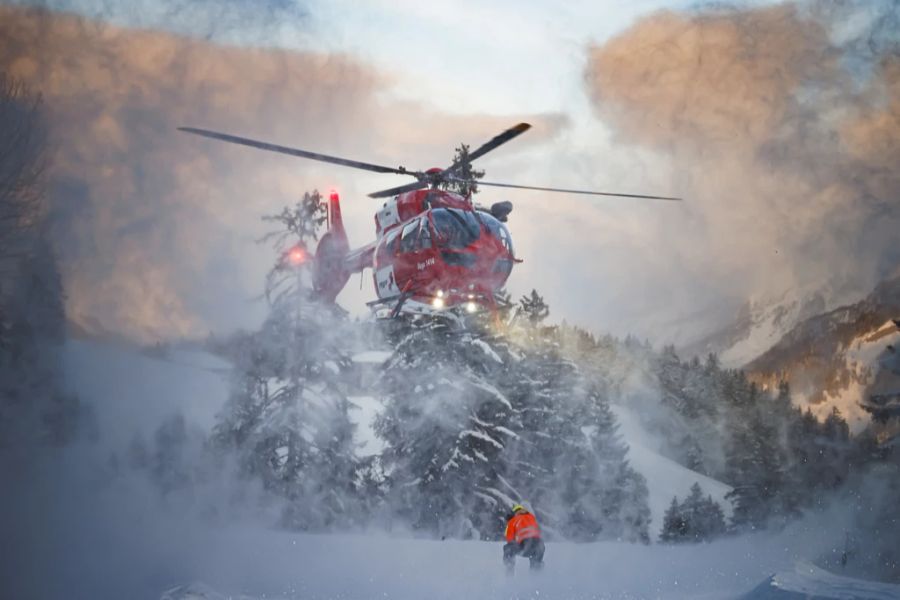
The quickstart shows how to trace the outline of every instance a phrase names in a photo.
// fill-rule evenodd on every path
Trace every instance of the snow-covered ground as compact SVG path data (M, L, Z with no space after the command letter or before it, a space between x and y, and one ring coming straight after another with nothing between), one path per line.
M900 585L893 585L861 580L833 574L807 562L798 562L793 570L777 573L745 597L748 600L765 600L770 599L793 600L802 600L812 598L824 598L847 599L864 598L868 600L895 600L900 597Z
M567 598L775 598L790 586L821 582L819 597L900 598L898 587L833 580L833 576L796 568L844 542L817 524L799 523L781 535L761 534L690 546L643 545L619 543L548 543L545 571L531 574L522 560L514 578L503 575L500 543L423 540L397 530L326 535L299 534L275 530L250 515L223 518L223 513L197 510L200 495L228 495L228 486L189 493L190 498L162 495L130 481L98 492L75 488L63 514L47 515L54 525L34 538L54 565L65 564L44 584L50 598L218 599L223 598L358 599ZM208 430L227 395L227 365L201 353L154 358L131 349L75 340L67 345L65 361L69 387L94 404L103 445L127 443L135 433L149 434L164 419L178 411L194 426ZM629 460L649 481L654 537L673 494L683 498L695 480L720 503L729 488L661 457L628 409L616 408L623 436L631 446ZM369 396L355 397L363 454L378 451L370 426L379 404ZM61 470L77 480L86 460L73 453ZM828 596L825 589L856 590L860 595ZM35 509L48 500L36 496ZM104 455L92 450L85 457Z
M531 573L522 559L513 578L503 574L500 543L419 540L388 537L382 534L319 536L236 530L217 533L207 553L195 564L194 579L204 583L175 585L160 597L166 600L235 598L338 599L547 599L622 599L833 598L900 598L900 587L841 578L812 567L802 558L811 540L801 536L796 538L753 536L694 546L649 546L613 543L578 544L548 543L544 571ZM779 595L796 589L798 596ZM241 565L229 570L221 565Z

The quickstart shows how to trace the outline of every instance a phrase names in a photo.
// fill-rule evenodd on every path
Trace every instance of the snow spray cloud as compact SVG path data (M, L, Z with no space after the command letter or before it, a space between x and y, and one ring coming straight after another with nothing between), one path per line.
M711 285L736 299L779 294L792 287L821 291L832 304L865 295L880 279L894 274L900 258L896 232L900 229L900 173L900 57L896 39L897 4L886 3L790 4L748 9L712 7L685 12L661 12L648 16L605 44L591 48L584 78L595 111L618 139L671 157L676 190L687 199L682 212L653 215L643 224L655 247L668 248L673 271L691 278L699 290Z
M192 21L191 32L244 45L227 45L151 30L126 29L103 21L40 10L0 6L0 67L44 94L51 121L51 142L56 146L51 203L55 238L63 264L69 317L83 325L106 329L148 342L171 335L202 335L210 330L252 325L261 318L262 303L253 303L272 259L270 249L252 243L266 230L257 218L294 201L305 190L354 180L354 174L309 162L269 156L180 134L174 128L186 124L224 130L289 144L393 164L415 156L444 165L454 145L501 130L516 119L529 118L550 135L565 123L556 117L518 115L514 117L437 115L414 103L385 101L382 94L390 85L390 77L346 56L312 51L294 51L246 45L265 38L270 22L273 40L287 12L247 19L257 30L251 35L237 25L250 2L138 3L132 8L104 8L96 16L157 26ZM346 207L348 221L366 226L358 235L371 235L371 202L350 202Z

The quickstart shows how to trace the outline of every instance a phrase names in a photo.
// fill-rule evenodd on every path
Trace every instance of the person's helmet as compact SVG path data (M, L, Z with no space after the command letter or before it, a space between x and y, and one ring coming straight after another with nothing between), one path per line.
M515 513L521 511L526 511L525 507L522 505L518 503L517 503L512 506L512 512Z

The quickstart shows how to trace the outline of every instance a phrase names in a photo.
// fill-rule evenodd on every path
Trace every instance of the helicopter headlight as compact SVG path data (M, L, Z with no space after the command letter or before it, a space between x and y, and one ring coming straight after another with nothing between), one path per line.
M465 308L467 312L471 314L476 312L478 309L478 307L476 303L472 301L470 301L466 303Z
M432 301L432 306L436 309L443 309L445 306L445 302L443 298L439 294L439 296L434 298ZM441 292L437 293L441 294Z

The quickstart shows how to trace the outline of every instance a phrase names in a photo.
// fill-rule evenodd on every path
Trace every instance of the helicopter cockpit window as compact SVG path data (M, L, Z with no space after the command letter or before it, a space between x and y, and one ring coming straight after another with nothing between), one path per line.
M427 219L423 218L421 221L417 249L430 249L432 246L431 231Z
M416 241L420 223L418 219L409 223L403 227L400 244L400 251L404 253L414 251L416 248Z
M387 238L385 244L387 250L391 255L396 254L398 249L399 243L399 237L400 232L395 229L387 234Z
M479 211L477 214L488 230L493 236L500 240L509 253L514 256L514 251L510 232L504 224L491 215L485 212Z
M480 232L479 223L471 212L455 209L439 208L432 211L434 225L438 238L439 245L458 249L467 247L478 239Z

